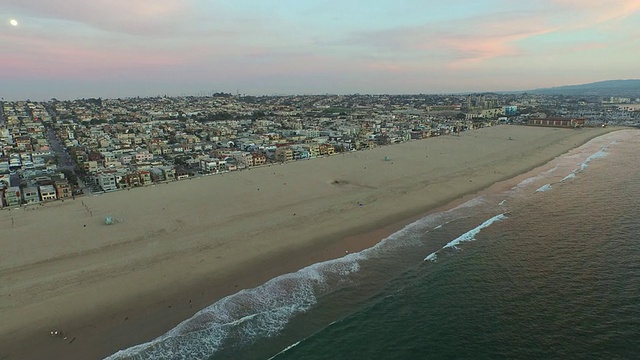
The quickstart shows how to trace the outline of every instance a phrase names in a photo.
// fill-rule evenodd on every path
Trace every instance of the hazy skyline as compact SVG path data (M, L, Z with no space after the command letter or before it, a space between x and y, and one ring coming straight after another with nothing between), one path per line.
M231 1L179 0L58 0L4 0L0 7L3 19L0 34L0 97L7 99L34 99L94 97L115 97L193 94L215 91L261 94L441 93L520 90L614 79L637 78L637 50L640 46L640 0L603 1L597 0L543 0L527 2L510 0L388 1L245 0Z

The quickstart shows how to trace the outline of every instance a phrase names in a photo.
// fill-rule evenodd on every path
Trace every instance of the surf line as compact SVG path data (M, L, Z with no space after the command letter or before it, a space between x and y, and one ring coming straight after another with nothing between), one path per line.
M600 158L607 156L607 152L608 146L604 146L598 151L587 158L581 163L579 164L579 168L573 171L562 179L554 183L544 185L536 190L536 192L544 192L552 189L552 185L564 182L571 179L575 178L577 174L584 171L592 160Z
M303 340L307 340L305 339L298 341L297 342L293 344L288 346L284 349L275 355L269 358L268 360L272 360L285 353L291 349L295 347L300 344Z
M428 255L423 261L436 261L438 253L444 249L449 248L453 248L457 249L457 246L462 242L475 240L475 236L483 229L489 226L495 222L500 221L508 217L504 214L499 214L485 221L478 226L466 232L457 238L451 241L444 246L440 249Z

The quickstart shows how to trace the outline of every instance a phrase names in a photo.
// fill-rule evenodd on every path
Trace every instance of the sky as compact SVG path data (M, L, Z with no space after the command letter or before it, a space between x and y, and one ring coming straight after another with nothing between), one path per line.
M254 95L315 94L382 94L451 93L521 90L613 79L639 78L638 56L640 47L640 0L393 0L22 0L1 0L0 9L0 97L8 100L29 99L35 100L170 95L194 95L224 92Z

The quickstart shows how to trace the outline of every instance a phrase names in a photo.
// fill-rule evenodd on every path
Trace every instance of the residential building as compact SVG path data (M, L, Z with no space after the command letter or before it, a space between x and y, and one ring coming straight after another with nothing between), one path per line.
M114 172L103 172L96 174L97 183L103 191L110 191L117 190L118 188L116 178L116 176Z
M37 187L26 187L23 189L22 196L23 200L25 204L36 204L41 202L41 200L38 189Z
M181 168L175 170L175 179L178 180L183 180L189 178L190 175L189 174L188 170L183 168Z
M88 173L93 173L98 171L98 162L94 160L89 160L91 161L88 161L83 164L84 170Z
M152 182L156 182L165 181L166 179L163 171L159 168L151 168L150 171L149 169L152 181Z
M7 188L4 194L5 196L5 202L7 206L18 206L22 204L21 189L17 186L13 186Z
M140 153L136 153L135 156L136 162L147 162L152 161L154 157L153 153L145 152L138 152Z
M121 188L134 187L138 187L142 185L140 178L138 173L129 173L124 176L121 181L118 182L118 188L123 189Z
M298 146L292 146L292 148L294 155L294 159L298 160L309 159L310 155L308 151L301 146L297 145Z
M302 147L309 153L309 157L312 158L314 158L320 156L320 146L317 144L314 143L310 144L303 144Z
M218 171L218 165L219 159L205 158L204 159L200 159L199 166L200 171L204 173L217 173Z
M68 180L64 179L56 181L55 182L56 194L58 199L63 199L68 198L72 196L72 190Z
M176 172L175 168L171 167L162 167L160 168L163 174L164 178L164 180L169 181L177 180L176 179Z
M55 187L52 185L42 185L40 186L39 187L40 197L42 201L52 201L57 200L57 193Z
M252 160L253 166L260 166L265 164L267 160L267 158L264 154L258 153L252 153Z
M327 144L322 144L320 145L319 146L319 151L321 156L329 156L334 154L335 152L333 145Z
M244 168L253 166L253 163L252 154L248 152L236 151L231 154L239 168Z
M275 157L276 161L283 162L285 162L294 160L294 156L293 151L290 147L286 146L282 146L284 147L278 147L275 151Z
M141 170L137 173L139 173L139 178L143 185L151 184L152 182L151 172L146 170Z

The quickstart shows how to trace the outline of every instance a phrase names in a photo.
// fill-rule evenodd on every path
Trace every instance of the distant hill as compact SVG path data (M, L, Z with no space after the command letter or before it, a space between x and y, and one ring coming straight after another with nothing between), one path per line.
M598 96L604 96L631 97L633 98L640 97L640 79L630 79L626 80L610 80L591 83L578 85L572 85L538 89L526 91L526 93L548 95L560 95L583 96L593 95Z

